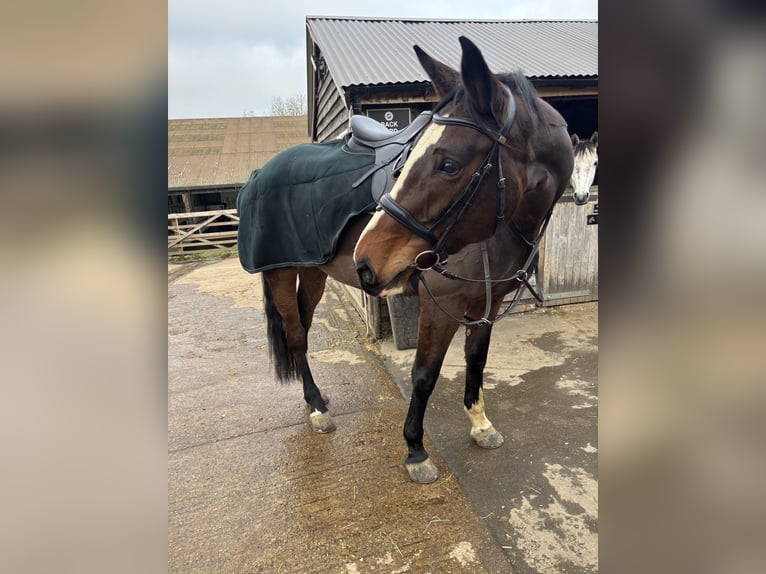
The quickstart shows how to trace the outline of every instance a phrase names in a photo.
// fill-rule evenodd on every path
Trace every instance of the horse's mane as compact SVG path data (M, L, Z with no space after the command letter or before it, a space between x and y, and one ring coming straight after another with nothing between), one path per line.
M593 148L595 146L588 140L580 140L574 147L573 151L575 155L579 155L584 153L588 150Z
M500 74L496 76L499 81L504 84L515 94L519 96L524 104L529 110L531 115L535 116L540 123L545 124L544 115L536 90L530 81L524 75L521 71L510 72L512 73Z

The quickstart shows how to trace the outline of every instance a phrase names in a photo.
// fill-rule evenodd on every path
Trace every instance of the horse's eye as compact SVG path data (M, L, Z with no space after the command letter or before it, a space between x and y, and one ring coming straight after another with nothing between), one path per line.
M446 158L439 166L439 171L449 175L454 175L460 170L459 165L455 162Z

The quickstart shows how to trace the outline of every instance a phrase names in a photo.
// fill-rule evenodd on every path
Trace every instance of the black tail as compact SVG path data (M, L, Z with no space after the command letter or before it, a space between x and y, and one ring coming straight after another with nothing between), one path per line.
M267 281L262 278L265 313L267 320L267 334L269 346L269 354L276 376L280 382L289 382L298 378L299 373L293 353L289 350L282 317L275 306L272 293Z

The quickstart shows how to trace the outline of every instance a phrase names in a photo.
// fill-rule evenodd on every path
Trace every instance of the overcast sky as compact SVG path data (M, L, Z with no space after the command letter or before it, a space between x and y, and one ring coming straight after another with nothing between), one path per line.
M597 19L597 0L360 0L217 0L169 0L168 5L168 119L240 117L246 114L269 115L273 98L306 95L305 16L349 16L454 19Z

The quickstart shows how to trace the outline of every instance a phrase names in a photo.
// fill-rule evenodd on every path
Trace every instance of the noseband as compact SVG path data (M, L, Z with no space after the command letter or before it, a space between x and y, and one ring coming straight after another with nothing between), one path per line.
M505 145L515 117L516 107L513 95L508 91L510 100L508 112L501 130L497 132L468 119L447 117L434 113L432 117L433 122L440 125L450 125L474 129L493 140L493 146L478 169L472 176L466 186L431 226L427 227L415 219L409 211L403 207L387 193L380 198L379 207L411 232L431 244L431 249L421 252L415 259L414 264L417 269L423 271L431 268L438 264L443 266L447 261L447 254L444 245L448 235L465 214L485 177L492 167L492 158L496 153L499 175L497 190L498 194L496 224L496 232L503 222L505 209L505 184L500 153L500 146ZM456 211L456 216L439 238L435 235L434 230L446 222Z

